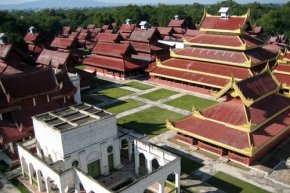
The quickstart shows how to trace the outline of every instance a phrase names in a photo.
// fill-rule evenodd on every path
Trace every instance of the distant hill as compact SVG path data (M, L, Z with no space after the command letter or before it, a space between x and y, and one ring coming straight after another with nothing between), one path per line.
M19 10L36 9L55 8L64 8L62 9L77 8L96 7L104 7L119 6L123 4L112 3L108 3L99 1L89 0L38 0L40 1L36 1L19 4L3 4L0 6L0 10Z

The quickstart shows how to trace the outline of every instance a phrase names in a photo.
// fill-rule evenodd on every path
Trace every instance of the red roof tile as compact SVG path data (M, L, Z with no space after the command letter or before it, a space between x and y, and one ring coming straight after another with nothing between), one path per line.
M108 43L100 42L96 44L92 51L92 53L108 56L112 56L116 57L123 58L124 54L125 56L126 54L129 49L130 45L126 44Z
M30 98L34 96L51 93L56 91L57 89L57 83L52 69L48 67L49 68L43 68L39 70L31 72L9 75L2 76L1 75L0 80L2 84L2 88L9 102L11 100L16 101L21 100L26 98ZM36 81L37 79L37 83L36 85Z
M171 27L157 27L157 29L162 36L171 35L173 32L173 28Z
M28 32L24 38L24 41L27 43L31 44L35 42L38 38L39 37L39 33L32 33Z
M205 34L205 32L197 30L187 29L187 30L184 35L186 36L184 37L188 37L189 40L189 37L195 37L200 35Z
M257 125L261 123L265 120L276 114L280 111L286 107L289 107L290 103L290 99L286 97L279 94L273 94L255 103L249 107L246 107L247 113L249 118L253 123Z
M16 142L32 135L32 131L30 131L34 129L31 128L29 132L29 129L24 129L26 130L21 132L15 124L10 122L2 121L0 123L0 143L3 144L7 144L11 142Z
M209 121L202 120L191 116L175 123L175 127L192 133L196 135L201 136L208 139L219 142L228 146L230 146L236 148L241 149L249 147L249 143L247 133L236 129L233 129L224 125Z
M10 51L12 50L12 45L10 44L3 44L5 45L0 45L0 59L5 59Z
M114 58L103 56L96 55L85 59L84 59L83 63L86 64L109 69L112 69L124 72L130 70L141 68L145 67L138 64L140 63L132 60L125 60L118 58Z
M73 39L66 38L62 38L56 37L55 38L51 44L51 47L66 49L69 49L72 45L74 41Z
M64 34L62 35L68 35L70 33L71 29L69 26L64 26L63 29L62 33Z
M135 28L133 32L131 34L129 40L134 41L145 42L149 42L152 38L156 32L156 28L146 29L148 30L143 30L139 28Z
M239 99L233 99L229 102L225 102L209 108L201 112L204 116L214 120L217 120L222 122L227 123L234 125L242 125L247 123L247 119L245 110L244 105Z
M202 85L210 85L213 87L218 88L222 88L227 84L229 80L224 79L212 76L202 75L204 74L199 74L191 72L185 72L157 67L150 72L151 74L152 72L154 76L167 77L172 79L176 79L180 80L180 79L185 82L194 82L195 84Z
M123 32L127 33L131 33L135 28L137 26L134 24L126 25L128 24L122 24L120 28L119 29L119 33L125 33Z
M168 27L184 27L185 21L186 20L171 20L168 25Z
M119 42L120 38L121 38L119 34L103 33L98 33L97 37L96 35L96 40L100 42L106 42L115 43Z
M242 28L246 23L246 21L247 19L243 17L235 17L233 16L226 19L218 16L206 16L200 25L201 28L207 29L226 30L236 30Z
M204 35L200 35L189 40L188 41L192 43L205 44L215 45L220 46L224 46L239 47L243 45L241 41L242 40L246 45L250 47L263 44L263 41L260 40L247 35L237 36L224 35L206 34L202 34Z
M276 78L277 78L277 79L281 84L285 84L289 86L290 86L290 76L285 74L282 74L274 73Z
M59 67L57 66L62 65L66 63L70 55L70 53L68 52L62 52L50 50L44 49L43 50L39 56L36 62L40 64L48 65L50 64L54 67Z
M247 98L255 100L277 89L278 85L277 84L273 79L271 75L267 72L254 76L249 78L238 82L237 85L241 91L243 95Z
M182 59L172 58L170 59L162 62L162 64L166 66L178 68L186 70L190 70L199 71L201 72L213 74L214 76L219 75L230 77L234 77L239 79L243 79L247 78L251 76L251 73L249 69L232 66L230 66L218 64L213 63L190 60Z

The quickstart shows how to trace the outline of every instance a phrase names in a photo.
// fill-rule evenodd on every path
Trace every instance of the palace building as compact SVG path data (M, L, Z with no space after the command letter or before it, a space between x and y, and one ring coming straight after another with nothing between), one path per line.
M30 55L32 55L33 58L35 58L40 54L44 47L47 47L47 40L42 36L40 32L36 32L36 28L33 26L31 26L28 31L24 38L24 40L28 45L28 51Z
M186 47L182 49L175 49L170 51L170 59L164 60L157 59L155 63L152 64L148 70L150 79L163 83L174 85L180 87L185 85L188 87L201 87L212 90L220 90L233 78L236 80L242 80L260 72L264 69L267 64L271 66L275 65L276 56L274 53L262 48L266 43L255 37L257 35L251 35L253 30L249 22L250 15L249 10L245 15L239 16L229 16L228 9L221 9L221 16L210 15L205 11L202 19L199 25L197 25L198 31L194 30L189 31L184 37L184 43Z
M273 71L278 80L281 84L281 89L283 93L289 97L290 97L290 51L286 49L284 53L280 52L280 54L275 67Z
M194 145L199 148L212 152L221 156L228 160L234 160L245 164L250 165L263 156L285 138L290 134L290 99L279 92L281 85L272 74L270 71L266 70L260 74L255 75L246 79L238 81L233 78L218 92L213 95L218 98L228 93L228 100L201 111L193 107L193 114L185 119L178 121L173 124L167 121L167 128L178 132L176 138L187 143Z
M140 140L136 140L137 134L131 133L127 133L117 128L116 120L116 116L110 113L91 105L85 104L78 104L34 116L33 121L35 132L35 139L25 141L18 144L19 157L21 162L22 175L21 180L29 187L33 187L32 184L36 184L38 187L30 190L34 192L55 192L64 193L79 192L111 193L115 192L122 193L127 193L148 192L148 190L160 193L164 193L166 180L170 178L173 183L173 192L180 193L180 175L181 171L180 158L151 144Z

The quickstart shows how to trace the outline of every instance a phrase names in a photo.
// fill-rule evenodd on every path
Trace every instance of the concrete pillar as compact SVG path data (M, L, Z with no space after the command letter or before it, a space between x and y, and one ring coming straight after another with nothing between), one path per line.
M101 174L106 176L107 175L109 174L108 156L107 150L107 146L104 144L102 144L101 147L101 158L100 162L101 170Z
M29 183L32 185L33 169L31 165L32 164L28 164L28 168L29 176L28 175L29 179Z
M113 152L114 152L113 156L114 158L113 157L114 161L114 168L119 169L122 167L120 157L120 144L118 139L114 139Z
M42 159L43 159L43 156L41 152L41 148L37 145L36 147L37 151L37 155Z
M139 174L139 164L140 166L139 159L139 154L135 148L134 157L135 155L135 173L138 174Z
M39 170L36 174L37 181L38 191L41 192L43 191L43 186L42 177L40 173L40 172Z
M176 173L175 174L175 183L176 193L180 193L180 174Z
M128 153L129 161L132 161L132 152L133 154L132 150L133 146L132 148L132 142L130 141L128 141Z
M47 177L45 181L46 188L46 192L49 193L51 192L51 189L50 178Z
M75 186L75 193L80 193L80 183L76 183Z
M158 193L164 193L164 182L160 183L157 184L159 184L159 188Z
M23 159L20 155L19 158L20 156L20 163L21 167L22 175L25 176L25 172L24 163L26 162L23 161L24 157Z
M146 164L148 173L151 173L152 171L152 160L150 160L145 157L146 159Z

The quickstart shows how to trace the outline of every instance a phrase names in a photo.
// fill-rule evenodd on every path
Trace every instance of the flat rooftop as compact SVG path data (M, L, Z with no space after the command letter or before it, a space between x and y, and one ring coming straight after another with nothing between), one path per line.
M34 119L43 122L49 126L61 132L62 132L76 128L80 126L98 121L112 116L112 114L101 109L95 106L88 104L83 103L81 104L73 105L71 106L49 112L34 116Z

